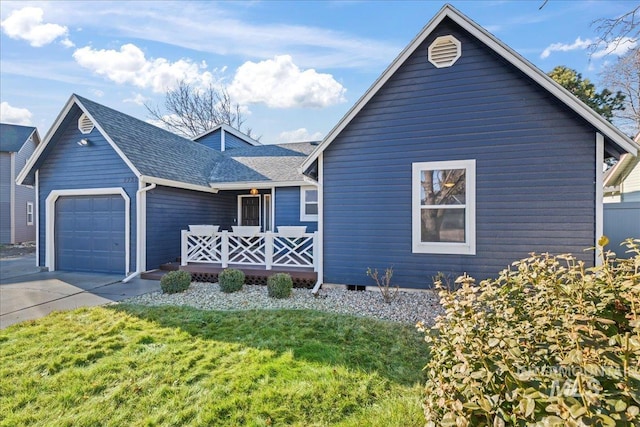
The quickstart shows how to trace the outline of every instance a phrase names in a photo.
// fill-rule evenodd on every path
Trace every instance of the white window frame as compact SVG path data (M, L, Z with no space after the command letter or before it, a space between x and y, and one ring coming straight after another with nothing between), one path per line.
M27 202L26 205L26 224L29 225L34 225L34 203L32 202Z
M476 255L476 250L476 160L457 160L455 161L417 162L412 164L412 253ZM452 169L465 169L466 186L465 191L465 242L421 242L421 172L425 170L450 170Z
M318 196L318 188L314 186L300 186L300 222L307 221L318 221L318 214L306 214L306 206L309 204L316 204L319 211ZM316 191L317 196L317 200L314 202L306 202L306 191Z

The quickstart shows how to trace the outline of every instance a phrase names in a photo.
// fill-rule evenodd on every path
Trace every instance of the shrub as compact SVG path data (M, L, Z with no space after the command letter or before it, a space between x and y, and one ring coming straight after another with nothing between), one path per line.
M191 280L191 274L186 271L171 271L161 277L160 285L163 292L169 294L177 293L185 291L190 286Z
M571 256L535 255L515 263L495 280L486 280L475 286L473 278L463 276L455 280L461 287L453 293L441 288L440 297L446 313L437 319L434 328L425 335L430 347L430 359L425 369L427 376L424 410L428 425L473 426L536 425L639 425L640 408L640 240L627 240L626 245L634 256L630 260L616 259L611 251L601 256L602 266L588 268ZM599 244L606 245L605 237Z
M283 298L287 298L291 295L292 291L293 283L292 279L290 275L286 273L278 273L271 276L267 279L267 284L268 296L274 298L282 299Z
M391 287L391 279L393 275L393 268L391 267L385 270L385 274L381 279L379 276L378 270L376 269L372 271L371 268L367 268L366 274L370 277L375 281L377 286L380 291L384 301L387 303L391 303L392 301L396 299L399 291L399 286Z
M241 271L236 269L228 268L221 272L218 276L218 281L221 291L227 293L232 293L241 290L243 286L245 279L245 274Z

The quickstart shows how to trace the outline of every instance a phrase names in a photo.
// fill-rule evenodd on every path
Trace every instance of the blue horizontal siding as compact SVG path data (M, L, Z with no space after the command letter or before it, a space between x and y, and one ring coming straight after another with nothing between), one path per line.
M307 226L306 232L313 232L317 231L317 221L300 221L300 187L282 187L275 190L275 220L276 232L277 230L277 226Z
M39 167L39 240L41 247L39 254L39 265L43 266L45 261L46 223L46 199L52 190L73 189L85 189L114 187L123 188L130 199L130 262L129 271L135 271L136 249L136 194L138 183L136 176L109 144L96 127L90 134L82 134L77 127L77 121L81 113L78 108L74 107L62 124L57 133L50 142ZM91 143L87 146L78 146L77 141L85 137Z
M225 132L225 150L236 148L242 148L251 147L252 145L246 141L228 132Z
M174 261L180 256L181 248L181 230L186 229L193 224L201 224L220 225L222 229L230 229L234 224L237 208L236 194L232 192L221 192L217 194L200 192L159 186L147 193L147 253L146 264L147 269L158 268L161 264Z
M466 272L479 279L494 276L513 261L527 256L531 252L572 253L589 264L593 262L592 255L582 250L593 245L595 233L595 130L551 96L452 22L446 20L403 64L324 152L324 282L329 283L373 285L366 275L367 267L382 269L394 266L394 283L407 288L428 288L438 271L455 276ZM412 254L411 194L412 162L476 159L476 255ZM427 61L427 48L436 36L452 33L462 44L462 56L453 67L437 69Z
M208 134L197 140L197 141L208 147L221 152L221 135L222 129L217 129L217 130Z

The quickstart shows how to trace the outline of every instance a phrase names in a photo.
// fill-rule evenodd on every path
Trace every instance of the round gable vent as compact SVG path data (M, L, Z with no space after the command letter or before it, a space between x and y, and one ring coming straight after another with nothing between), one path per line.
M447 36L442 36L435 39L428 49L428 59L436 68L450 67L461 57L461 43L454 37L449 35Z
M94 125L92 121L86 114L87 113L83 113L80 117L78 121L78 128L81 132L83 134L88 134L94 129Z

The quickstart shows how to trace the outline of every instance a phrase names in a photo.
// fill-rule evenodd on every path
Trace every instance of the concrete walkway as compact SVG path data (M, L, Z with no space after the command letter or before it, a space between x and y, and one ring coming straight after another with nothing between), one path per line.
M134 279L127 283L121 283L122 275L68 272L34 272L40 270L35 265L34 255L24 257L7 259L0 259L0 329L22 321L40 318L54 311L72 309L82 307L103 305L146 293L160 290L159 281Z

